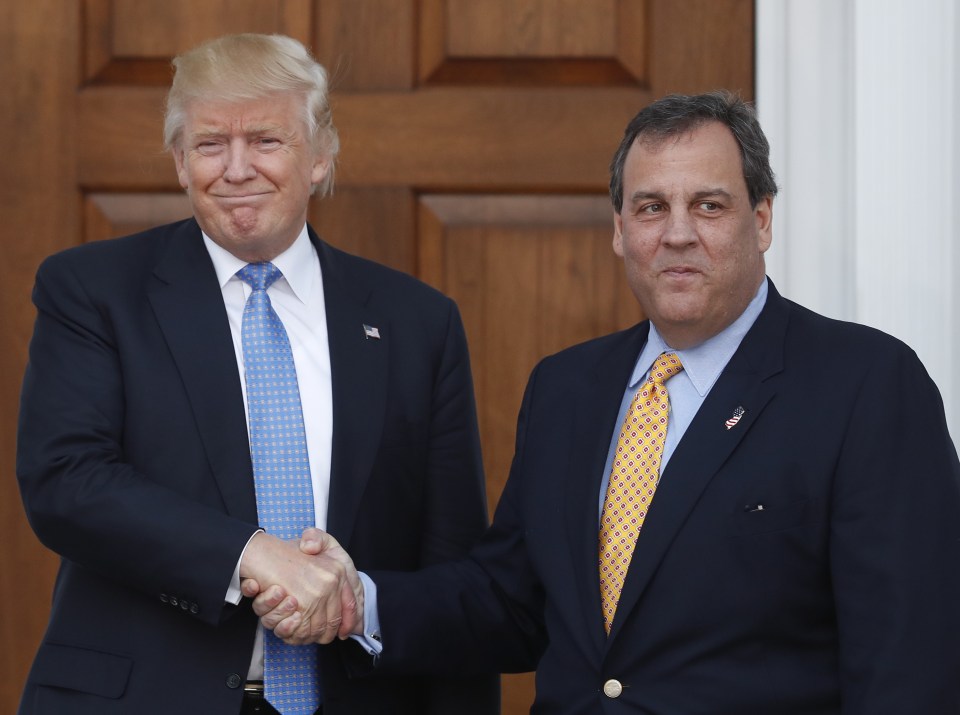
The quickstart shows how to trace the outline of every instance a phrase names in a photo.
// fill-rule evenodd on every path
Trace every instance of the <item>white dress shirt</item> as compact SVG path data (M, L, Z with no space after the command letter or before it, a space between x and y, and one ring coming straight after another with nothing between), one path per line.
M286 251L271 261L283 274L267 290L272 306L284 325L293 353L302 408L313 491L315 526L326 529L331 464L333 412L331 368L322 276L319 258L304 226L297 239ZM241 329L244 306L253 289L235 274L247 264L221 247L204 234L203 239L217 274L229 322L246 409L246 391ZM253 658L248 676L252 680L262 679L262 629L258 629ZM225 601L236 604L240 599L239 559Z

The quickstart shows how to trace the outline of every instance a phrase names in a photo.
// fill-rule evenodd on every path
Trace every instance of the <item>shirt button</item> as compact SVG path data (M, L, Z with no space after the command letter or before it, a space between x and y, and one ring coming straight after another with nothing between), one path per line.
M232 673L227 676L226 683L227 687L233 689L239 688L243 681L239 675L235 673Z
M617 679L608 679L603 686L603 691L606 696L610 698L617 698L623 693L623 686Z

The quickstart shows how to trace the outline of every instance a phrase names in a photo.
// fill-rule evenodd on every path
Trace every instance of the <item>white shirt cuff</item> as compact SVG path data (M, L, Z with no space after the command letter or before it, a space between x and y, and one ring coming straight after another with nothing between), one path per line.
M262 532L262 529L258 529L251 536L240 555L238 559L227 591L224 600L227 604L238 605L242 598L242 593L240 589L240 566L243 556L253 537L257 534ZM260 587L267 586L262 583Z

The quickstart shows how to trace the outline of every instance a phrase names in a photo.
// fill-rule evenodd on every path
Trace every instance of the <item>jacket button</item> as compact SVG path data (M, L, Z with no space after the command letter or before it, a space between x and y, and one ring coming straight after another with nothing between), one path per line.
M617 679L608 679L603 686L603 691L606 696L610 698L617 698L623 693L623 686Z
M239 688L243 682L239 674L232 673L227 676L226 683L227 687L233 689Z
M160 594L160 598L161 602L165 604L169 602L169 598L167 594L163 593L164 594Z
M192 603L189 608L190 613L195 615L199 613L199 608L198 604L194 603Z

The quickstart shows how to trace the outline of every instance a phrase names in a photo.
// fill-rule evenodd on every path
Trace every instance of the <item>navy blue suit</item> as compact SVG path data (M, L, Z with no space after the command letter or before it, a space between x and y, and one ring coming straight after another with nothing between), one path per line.
M239 555L258 523L240 379L221 290L196 222L192 219L121 239L85 245L49 258L39 269L34 295L38 313L22 395L17 471L29 521L43 543L62 557L49 622L19 707L22 715L195 712L199 715L237 714L257 627L249 603L225 607L224 596ZM471 375L462 323L453 302L410 277L344 253L320 241L310 232L322 267L333 383L333 444L328 527L362 568L415 569L462 555L486 527L485 496ZM320 648L326 713L494 712L498 695L495 680L377 679L355 684L348 682L339 653L347 643ZM380 340L367 338L364 324L379 328Z
M647 335L648 323L574 347L544 360L530 378L520 414L514 464L491 529L467 561L414 574L375 573L385 651L378 667L389 672L475 668L521 669L537 664L536 715L894 715L955 715L960 712L960 466L946 427L940 396L916 356L907 346L873 329L823 318L781 297L771 286L767 304L709 394L668 462L638 541L609 639L602 628L598 579L598 513L602 473L623 391ZM619 681L623 692L614 699L602 691L607 680ZM725 424L739 406L746 412L734 427Z

